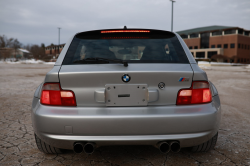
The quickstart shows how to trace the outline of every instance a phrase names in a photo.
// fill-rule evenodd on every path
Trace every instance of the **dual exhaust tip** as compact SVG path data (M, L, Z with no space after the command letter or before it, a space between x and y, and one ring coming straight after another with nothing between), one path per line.
M178 153L179 152L181 148L179 142L175 141L170 141L169 143L167 142L160 142L157 144L157 148L163 153L167 153L171 151L175 153ZM79 154L83 152L83 151L87 154L92 154L94 151L96 147L97 146L93 143L87 143L85 144L78 142L74 144L74 152Z
M157 145L158 149L163 153L167 153L171 151L170 150L175 153L178 153L179 152L181 148L179 142L175 141L170 141L172 142L167 143L169 142L159 142Z
M87 143L85 144L78 142L74 144L74 152L79 154L83 152L83 151L87 154L92 154L94 151L96 146L94 145L96 144L91 143Z

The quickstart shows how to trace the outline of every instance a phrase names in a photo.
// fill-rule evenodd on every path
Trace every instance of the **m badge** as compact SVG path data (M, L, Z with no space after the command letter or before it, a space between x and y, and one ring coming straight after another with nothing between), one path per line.
M180 77L179 82L188 82L189 80L189 78L188 77L184 78L185 77Z

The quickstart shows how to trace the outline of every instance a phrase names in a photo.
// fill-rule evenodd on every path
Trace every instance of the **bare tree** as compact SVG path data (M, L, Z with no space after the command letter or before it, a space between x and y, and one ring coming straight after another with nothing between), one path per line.
M10 48L0 48L0 59L4 59L5 62L6 59L7 58L11 57L12 49Z
M17 49L20 48L21 48L21 43L17 40L19 39L15 39L12 44L12 49L13 47L15 51L15 55L16 59L18 59L17 54Z
M0 36L0 48L3 48L8 47L8 48L12 47L12 46L14 39L15 38L11 38L9 39L4 35L2 36Z
M1 51L1 57L5 59L11 57L12 49L7 49L9 48L13 48L15 53L15 57L17 60L17 49L21 47L22 44L18 41L18 39L11 38L7 38L7 36L3 35L4 36L0 36L0 48L2 48Z

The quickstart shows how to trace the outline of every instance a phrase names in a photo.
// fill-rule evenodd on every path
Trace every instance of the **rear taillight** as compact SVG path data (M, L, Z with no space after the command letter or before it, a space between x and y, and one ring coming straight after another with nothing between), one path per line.
M199 104L208 103L212 101L212 97L210 88L209 87L209 83L205 81L194 81L190 89L181 89L178 93L176 105L182 105L195 104Z
M45 83L43 86L40 100L41 104L47 105L62 106L76 106L76 102L74 93L72 91L66 90L62 90L59 83Z

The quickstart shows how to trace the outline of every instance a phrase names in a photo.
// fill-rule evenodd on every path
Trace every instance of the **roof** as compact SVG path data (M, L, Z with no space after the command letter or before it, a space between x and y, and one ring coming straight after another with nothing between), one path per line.
M238 27L225 26L221 26L216 25L212 26L202 27L190 29L176 32L181 35L183 34L187 34L185 35L189 34L208 31L220 30L232 28L236 28Z
M28 50L20 48L19 50L25 53L30 53Z

